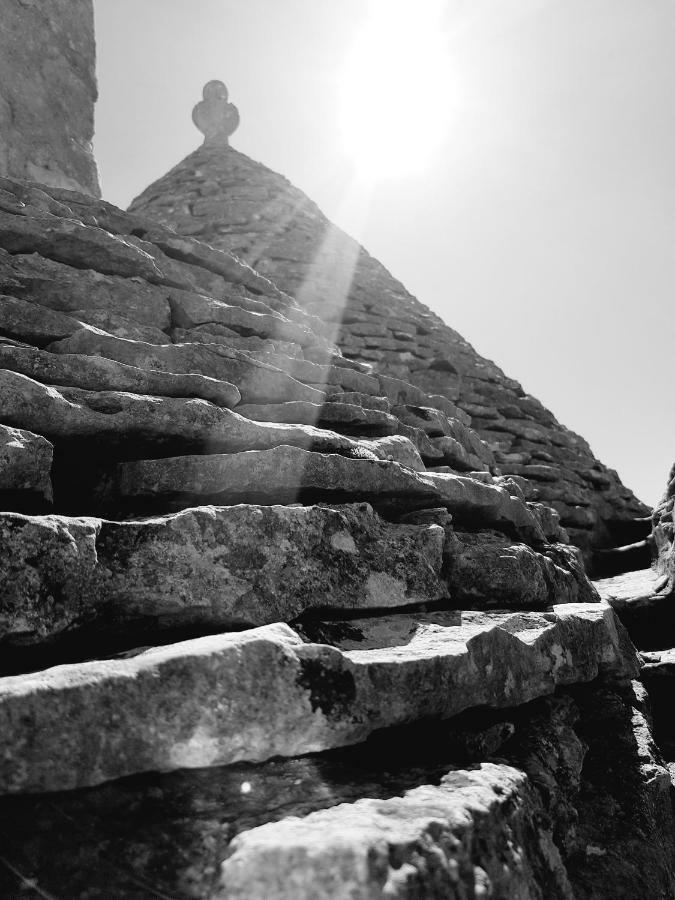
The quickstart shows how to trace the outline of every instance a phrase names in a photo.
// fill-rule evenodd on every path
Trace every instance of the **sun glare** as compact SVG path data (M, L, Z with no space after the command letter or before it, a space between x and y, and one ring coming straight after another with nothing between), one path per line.
M353 160L362 176L372 179L407 175L424 169L440 146L447 131L448 111L450 105L448 59L443 28L445 0L373 0L365 26L356 38L346 58L340 80L340 122L344 150Z

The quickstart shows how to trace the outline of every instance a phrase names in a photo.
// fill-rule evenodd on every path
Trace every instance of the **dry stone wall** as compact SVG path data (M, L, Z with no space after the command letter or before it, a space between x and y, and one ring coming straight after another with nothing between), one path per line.
M91 148L94 126L94 105L96 94L94 25L92 0L3 0L0 21L0 175L29 179L49 185L80 190L95 196L99 195L98 175Z
M0 827L3 841L0 892L10 897L37 887L42 895L200 898L493 896L536 898L615 897L619 886L647 879L654 896L669 896L673 880L669 779L655 746L636 676L639 661L614 611L600 601L554 509L528 496L523 478L496 476L494 455L453 402L340 353L329 326L237 257L83 194L4 178L0 183ZM622 764L608 773L596 762L618 752Z
M410 398L404 411L395 397L393 410L404 424L423 429L428 439L418 448L428 468L461 471L477 468L474 455L467 457L460 449L463 426L470 424L487 446L490 456L483 459L490 469L509 476L528 499L556 509L573 542L583 550L589 563L594 548L612 548L645 540L649 530L649 510L620 482L618 475L595 458L585 440L560 424L546 408L492 362L481 357L468 342L411 295L390 273L351 238L330 223L313 202L281 176L208 135L204 145L139 195L129 208L221 249L234 252L296 298L305 311L320 318L324 329L339 346L345 358L369 365L372 372L408 382L427 395L427 404L454 417L458 424L450 429L429 412L410 408L420 402ZM631 568L647 552L643 544L629 560L606 553L599 564L608 575L613 567ZM223 335L223 330L204 323L199 326L206 333Z

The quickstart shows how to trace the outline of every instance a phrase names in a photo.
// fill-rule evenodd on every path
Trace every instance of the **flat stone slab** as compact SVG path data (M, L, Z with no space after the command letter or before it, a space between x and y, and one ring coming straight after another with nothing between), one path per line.
M158 267L154 258L130 240L126 241L98 227L86 226L75 220L56 216L46 212L30 210L30 214L14 215L0 211L0 245L11 253L37 253L50 259L78 268L95 269L105 274L126 277L139 277L155 283L163 281L164 274Z
M33 303L5 294L0 294L0 333L18 340L41 346L71 335L82 327L81 323L75 318L42 307Z
M76 311L94 311L122 316L141 326L149 326L159 329L168 329L172 323L166 288L149 284L141 280L107 275L89 269L75 268L32 253L13 255L0 248L0 290L45 308L70 315Z
M128 340L110 335L93 328L83 328L70 337L50 344L48 349L55 353L101 356L138 368L177 374L195 373L235 384L240 392L243 402L258 403L271 403L298 400L321 403L324 398L323 392L302 383L284 371L261 362L240 351L219 345L191 343L160 345Z
M569 604L554 608L553 613L474 614L465 625L420 627L405 645L346 651L322 644L307 644L285 623L204 638L146 651L129 659L61 666L34 674L0 678L0 789L5 793L69 789L98 783L137 772L200 767L297 755L357 743L378 729L433 717L450 717L470 708L515 706L554 691L557 686L589 681L601 676L624 681L637 673L636 657L613 613L607 606Z
M648 607L660 602L659 591L667 582L667 578L661 575L651 568L624 573L620 575L594 581L594 585L600 596L604 600L617 611L634 608Z
M223 407L236 407L241 395L235 385L204 376L190 373L176 374L141 369L101 357L72 354L56 354L28 347L11 346L0 342L0 367L26 376L44 384L79 388L90 391L118 391L159 396L203 399Z
M445 506L462 519L510 529L528 541L544 541L543 532L524 503L512 497L503 489L458 476L416 472L402 465L385 460L353 458L328 452L319 453L297 447L279 446L269 450L131 461L119 464L116 469L113 492L124 502L169 503L185 506L198 503L275 502L317 501L344 502L364 500L378 506L393 502L404 505L406 509ZM294 426L256 424L261 428L290 428Z
M148 396L119 391L86 391L76 388L47 386L15 372L0 369L0 418L5 424L38 432L53 440L68 441L86 440L125 449L124 456L143 453L143 447L170 448L175 450L230 451L298 444L330 452L353 452L375 458L371 451L359 448L358 442L342 435L309 426L251 421L229 409L218 407L201 399Z
M225 900L369 900L376 897L415 898L492 896L497 897L539 897L544 878L547 885L547 898L573 898L572 890L551 833L540 828L540 801L524 773L506 765L483 763L474 769L452 771L442 778L439 785L425 785L388 799L366 799L344 804L306 816L269 823L239 834L231 843L221 869L220 886L212 896Z
M0 513L0 639L35 645L81 627L121 629L127 621L153 619L156 628L192 625L214 628L250 626L292 620L311 609L370 610L436 601L447 596L441 577L444 530L437 525L395 525L383 521L366 503L338 508L266 506L200 507L169 516L115 523L98 519Z
M248 418L258 421L280 422L316 425L343 430L355 431L366 434L393 435L397 433L398 423L394 416L382 411L362 407L358 405L330 400L321 405L300 401L295 401L279 404L247 404L237 411Z

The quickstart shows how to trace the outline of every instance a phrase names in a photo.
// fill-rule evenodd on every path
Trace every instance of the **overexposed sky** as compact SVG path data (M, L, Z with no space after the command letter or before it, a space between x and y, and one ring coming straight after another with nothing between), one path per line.
M285 175L310 195L333 220L352 233L419 298L590 442L594 452L649 504L658 501L675 454L672 372L675 360L675 1L659 0L386 0L392 15L382 20L366 0L94 0L98 43L99 97L95 146L105 198L122 206L202 142L189 117L205 80L225 80L242 119L231 145ZM392 166L370 184L357 205L344 203L359 165L389 145ZM378 126L368 133L369 108Z

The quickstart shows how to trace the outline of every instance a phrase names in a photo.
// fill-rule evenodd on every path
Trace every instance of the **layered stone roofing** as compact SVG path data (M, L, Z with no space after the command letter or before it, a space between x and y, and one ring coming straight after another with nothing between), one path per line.
M553 508L526 498L526 480L496 475L494 456L453 402L340 354L327 325L241 260L149 220L76 193L3 179L0 183L0 814L0 894L74 897L283 898L486 895L569 898L647 889L656 897L673 883L671 814L665 769L651 740L634 650L613 610L600 601ZM587 855L588 845L613 848L610 856Z
M618 475L595 458L586 441L559 423L551 412L490 361L480 356L464 338L415 298L365 249L330 222L310 199L280 175L233 149L226 140L214 140L207 128L205 143L133 200L130 209L221 249L233 252L294 297L306 312L319 318L346 358L368 365L372 372L405 380L432 397L431 404L444 411L448 401L458 407L491 451L490 467L512 477L530 500L546 503L556 509L573 542L586 551L629 543L647 535L649 509L621 484ZM453 436L428 422L425 428L430 439L420 451L427 466L459 468ZM235 124L226 92L221 101L211 98L211 118ZM226 340L226 335L203 322L203 330ZM413 425L412 414L407 412L405 421Z

